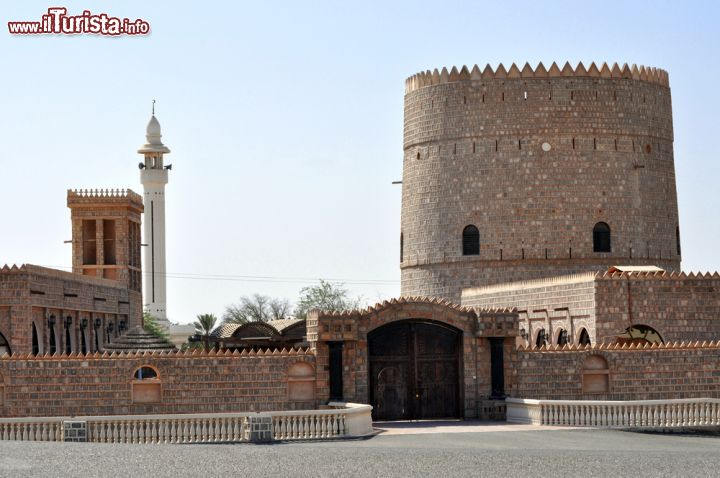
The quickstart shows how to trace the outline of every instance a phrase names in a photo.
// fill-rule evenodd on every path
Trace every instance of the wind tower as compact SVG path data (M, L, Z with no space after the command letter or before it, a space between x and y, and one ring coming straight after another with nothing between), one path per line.
M154 99L152 115L146 129L146 143L137 151L144 156L144 161L139 164L141 181L144 191L145 216L144 221L144 243L146 247L144 257L144 269L146 276L144 291L145 309L158 319L158 323L168 329L170 324L167 318L166 301L166 263L165 210L165 186L168 182L168 172L171 168L170 164L164 165L164 155L170 153L170 149L161 142L161 127L154 113Z

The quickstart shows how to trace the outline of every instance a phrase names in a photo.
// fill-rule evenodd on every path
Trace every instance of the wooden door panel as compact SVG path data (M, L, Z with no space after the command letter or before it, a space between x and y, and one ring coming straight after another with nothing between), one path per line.
M430 323L409 321L391 324L370 334L369 339L371 402L374 408L373 413L375 419L423 419L459 417L459 361L460 333L445 327Z
M374 412L376 419L383 420L393 420L410 418L408 403L408 364L401 362L390 362L384 363L380 362L373 365L373 376L375 377Z

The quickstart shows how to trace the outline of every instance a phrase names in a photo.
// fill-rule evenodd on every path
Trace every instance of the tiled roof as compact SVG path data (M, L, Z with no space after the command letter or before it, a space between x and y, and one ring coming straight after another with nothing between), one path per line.
M176 349L175 345L167 340L158 337L151 332L138 325L129 331L124 335L105 345L105 350L110 352L114 351L119 352L144 351L167 351Z
M211 332L210 336L214 338L230 338L241 328L251 328L264 329L270 335L282 335L286 330L295 325L304 321L303 319L291 318L287 318L263 322L249 322L244 324L230 323L222 324Z

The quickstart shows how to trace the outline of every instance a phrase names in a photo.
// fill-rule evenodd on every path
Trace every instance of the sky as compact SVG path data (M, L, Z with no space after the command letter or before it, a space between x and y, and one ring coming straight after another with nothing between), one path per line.
M390 184L402 178L403 80L419 71L453 65L571 62L628 62L663 68L669 72L674 114L674 146L684 271L720 270L717 243L720 236L720 172L717 143L720 97L717 93L720 4L715 2L613 1L280 2L91 1L4 1L1 9L3 30L7 21L39 20L49 7L65 6L72 15L86 11L149 21L151 32L148 36L16 36L0 32L0 215L0 263L28 263L69 269L71 229L65 191L70 188L129 188L142 193L137 165L153 98L173 168L166 191L168 295L168 316L173 322L188 323L201 313L222 314L225 306L254 293L297 300L301 288L323 279L342 282L351 294L372 303L399 295L400 186Z

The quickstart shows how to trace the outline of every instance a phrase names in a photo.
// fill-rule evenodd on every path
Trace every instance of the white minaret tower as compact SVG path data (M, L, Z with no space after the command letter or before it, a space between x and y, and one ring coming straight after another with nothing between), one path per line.
M168 182L168 175L171 165L164 165L164 155L171 152L161 141L161 127L154 114L154 99L153 101L153 113L146 130L146 139L147 143L138 149L138 153L144 155L144 162L140 163L140 177L144 190L144 239L145 249L143 267L145 273L144 284L144 297L145 309L157 318L159 324L168 329L170 324L167 318L166 301L166 269L165 224L165 186Z

